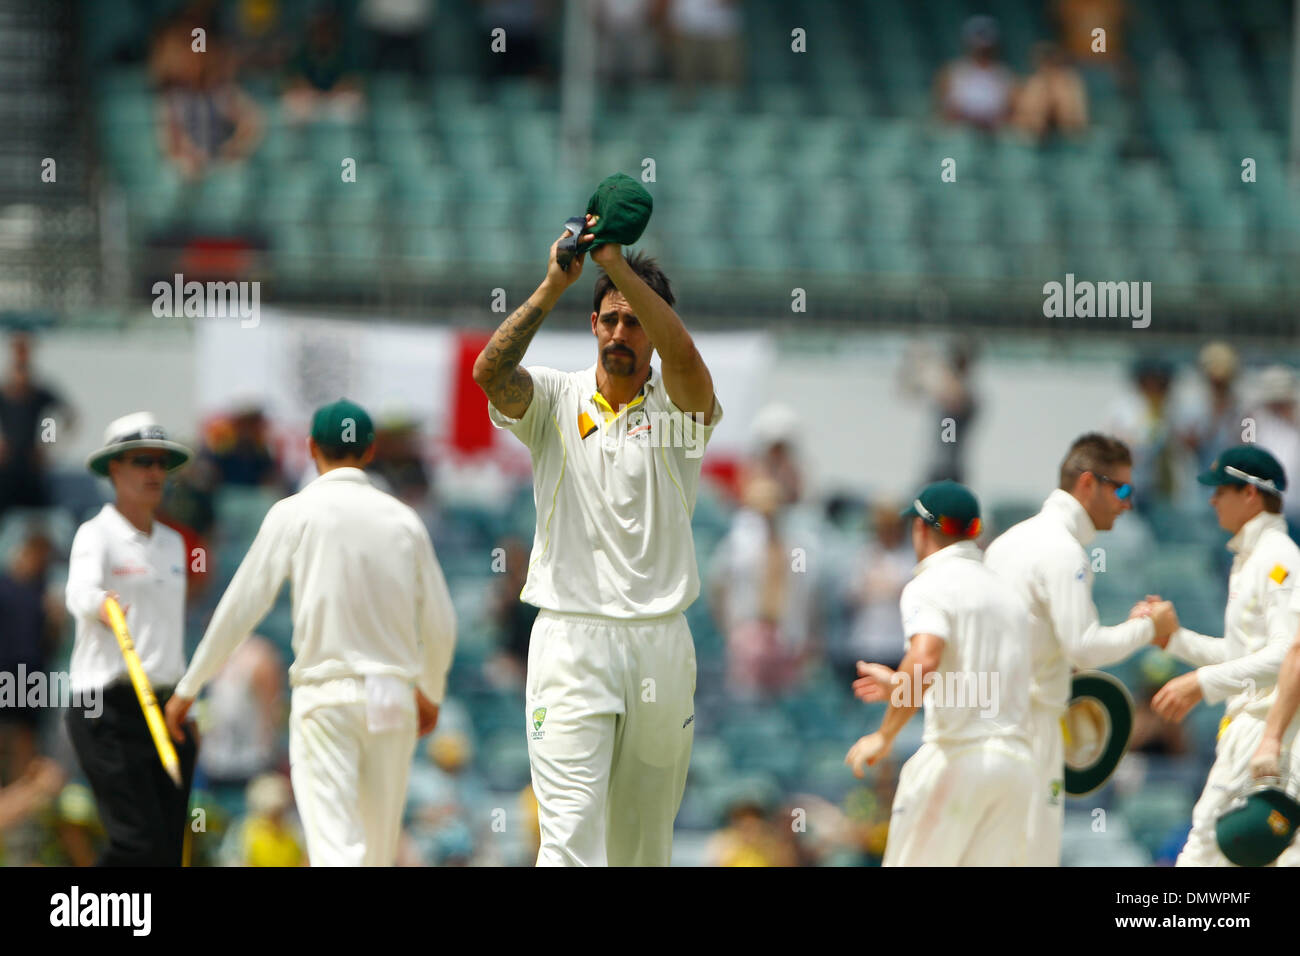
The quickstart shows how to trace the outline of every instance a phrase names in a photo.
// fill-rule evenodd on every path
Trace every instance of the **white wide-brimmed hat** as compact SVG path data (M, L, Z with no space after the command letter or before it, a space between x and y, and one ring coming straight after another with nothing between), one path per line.
M175 471L193 458L193 451L180 444L169 440L164 430L150 412L137 412L122 417L112 422L105 431L104 446L90 455L87 460L86 465L93 473L108 477L108 463L112 458L134 449L158 449L168 452L167 471Z

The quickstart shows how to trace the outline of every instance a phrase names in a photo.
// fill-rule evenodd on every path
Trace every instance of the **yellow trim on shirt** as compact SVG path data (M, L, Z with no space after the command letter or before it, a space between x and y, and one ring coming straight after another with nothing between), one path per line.
M632 402L625 406L617 412L614 411L602 394L598 391L593 395L593 399L601 409L604 416L605 423L608 424L615 420L624 412L636 406L644 401L645 396L644 392L640 393Z
M1283 565L1279 564L1274 566L1268 577L1280 586L1289 576L1289 572Z
M1231 722L1232 718L1225 715L1220 722L1216 736L1216 741L1220 739L1223 735Z

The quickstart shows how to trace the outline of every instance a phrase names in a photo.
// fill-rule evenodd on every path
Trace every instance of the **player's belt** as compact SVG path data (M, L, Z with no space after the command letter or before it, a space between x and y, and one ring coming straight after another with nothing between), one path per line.
M1131 697L1122 683L1108 673L1088 671L1073 675L1070 700L1062 720L1065 757L1064 784L1066 793L1072 796L1086 795L1102 787L1114 772L1127 749L1133 725L1134 711Z

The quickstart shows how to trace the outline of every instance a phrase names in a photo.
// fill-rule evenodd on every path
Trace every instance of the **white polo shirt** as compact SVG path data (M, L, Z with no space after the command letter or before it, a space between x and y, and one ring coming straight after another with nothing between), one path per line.
M1133 619L1111 627L1102 626L1092 596L1093 574L1087 548L1098 532L1081 503L1068 492L1058 489L1050 493L1040 512L1007 530L990 544L985 554L985 564L1012 585L1028 609L1033 664L1031 698L1033 705L1058 715L1066 712L1072 680L1072 667L1095 668L1118 662L1153 640L1155 623L1149 618Z
M933 683L924 691L924 742L951 743L997 738L1028 743L1030 649L1024 607L1012 588L984 566L982 553L973 541L961 541L943 548L921 561L901 594L900 607L907 646L915 634L933 634L945 642Z
M191 699L221 668L231 654L270 610L286 577L291 581L294 661L288 672L294 688L343 678L394 677L414 683L433 703L442 703L454 647L456 619L447 586L423 522L410 507L374 487L361 469L347 467L330 470L294 495L277 502L266 515L254 541L218 605L176 693Z
M1247 522L1226 545L1235 556L1231 572L1222 639L1180 628L1170 639L1167 651L1198 668L1197 674L1206 702L1212 704L1227 700L1225 716L1229 719L1243 712L1264 720L1273 701L1280 666L1298 630L1300 602L1292 609L1294 583L1300 574L1300 549L1288 535L1284 517L1262 512Z
M129 675L114 632L97 619L107 592L116 591L123 606L128 629L147 676L154 688L174 685L185 669L183 640L187 561L182 535L157 521L148 536L136 528L110 503L79 528L72 543L65 603L75 622L75 639L70 664L70 681L73 691L97 689Z
M691 525L704 450L723 413L716 397L708 426L674 406L653 366L641 395L624 410L607 409L597 397L595 364L585 370L568 373L545 367L528 367L534 388L532 401L521 419L511 419L489 403L489 415L495 426L509 430L529 449L532 457L537 524L527 577L520 599L547 610L624 619L652 618L684 611L699 595L700 585Z

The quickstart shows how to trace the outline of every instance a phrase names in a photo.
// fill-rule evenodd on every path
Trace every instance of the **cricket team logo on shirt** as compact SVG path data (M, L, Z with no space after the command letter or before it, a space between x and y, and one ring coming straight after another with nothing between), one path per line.
M545 732L541 729L547 714L547 707L539 707L534 710L532 716L532 720L534 728L531 739L540 740L544 738Z

